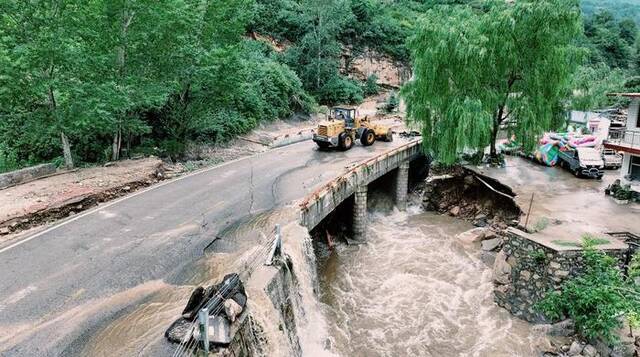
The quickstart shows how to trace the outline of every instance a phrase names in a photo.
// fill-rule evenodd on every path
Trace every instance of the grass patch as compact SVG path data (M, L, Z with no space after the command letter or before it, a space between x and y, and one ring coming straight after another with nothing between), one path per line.
M553 240L552 243L553 243L560 246L583 247L581 243L563 240Z
M549 226L549 221L546 217L542 217L535 223L533 228L535 232L540 232L545 229Z
M590 246L605 245L610 243L610 241L606 239L597 237L589 234L582 235L583 242L578 242L563 240L553 240L552 243L561 246L568 246L582 248L580 247Z

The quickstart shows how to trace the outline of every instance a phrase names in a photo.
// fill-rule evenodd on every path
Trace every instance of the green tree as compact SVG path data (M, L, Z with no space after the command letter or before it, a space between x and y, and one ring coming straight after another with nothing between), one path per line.
M635 24L631 24L626 21L618 23L612 13L607 10L601 10L591 17L586 19L584 23L584 31L587 41L586 45L591 51L590 55L592 63L605 62L612 68L620 68L627 69L632 61L632 52L631 45L636 35L633 28Z
M82 134L82 128L92 120L93 109L85 104L91 101L80 82L80 76L89 68L86 60L88 56L87 48L81 37L89 32L88 26L81 19L88 17L87 8L72 1L56 0L45 2L26 3L20 2L0 2L0 52L2 87L0 91L0 114L2 118L0 125L0 135L5 144L17 149L17 161L24 162L34 159L28 153L51 157L56 155L52 149L57 146L64 157L66 166L71 168L74 164L71 152L70 137L77 138ZM54 144L56 136L60 144ZM23 140L27 136L31 140Z
M630 46L634 45L638 35L638 27L636 23L633 19L627 18L620 21L619 24L620 37Z
M588 111L597 108L601 108L615 104L618 98L610 97L606 94L624 91L625 77L625 73L619 69L612 69L602 62L591 66L580 66L573 79L572 92L570 96L572 109Z
M309 24L308 30L298 43L287 51L287 63L295 69L308 90L318 93L327 82L337 76L340 63L341 47L337 38L343 26L352 19L353 15L346 0L330 0L326 1L304 0L301 4L303 15Z
M405 86L403 94L406 99L409 119L422 127L425 149L436 155L441 162L452 163L464 149L481 149L490 144L492 157L497 157L496 138L501 125L509 118L513 131L526 146L532 146L537 136L554 125L558 119L557 112L558 104L566 90L579 59L579 53L573 44L581 29L580 14L576 0L518 1L514 3L496 0L487 2L483 12L467 7L440 7L428 12L409 43L413 58L414 79Z

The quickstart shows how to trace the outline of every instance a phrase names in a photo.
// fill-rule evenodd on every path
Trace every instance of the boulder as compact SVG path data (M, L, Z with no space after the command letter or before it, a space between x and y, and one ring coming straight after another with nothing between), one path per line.
M569 319L566 319L559 322L552 324L541 324L535 325L533 329L536 331L544 333L550 336L554 336L567 337L575 335L575 326L573 320ZM567 348L565 352L569 351L569 345ZM522 275L522 270L520 274Z
M567 353L568 356L576 356L580 354L583 350L584 346L577 341L574 341L571 345L568 352Z
M243 306L242 306L232 299L228 299L224 301L224 307L225 313L231 322L233 322L236 320L237 316L239 316L243 310Z
M457 235L456 238L463 243L467 244L471 244L473 243L482 241L485 237L485 235L488 230L484 228L478 227L480 228L475 228Z
M494 239L483 240L481 244L482 244L482 250L485 251L493 251L497 249L502 243L502 240L499 238L492 238Z
M459 215L461 210L459 206L454 206L456 207L451 208L449 212L454 217Z
M575 334L575 325L572 319L566 319L559 322L550 325L550 330L546 333L553 336L563 336L567 337Z
M493 267L497 254L496 252L490 251L482 251L480 257L481 261L489 267Z
M595 357L597 354L598 353L595 347L591 345L587 345L583 348L582 353L585 357Z
M507 261L506 255L502 249L496 256L495 261L493 268L493 278L494 282L505 285L510 283L511 277L511 265Z

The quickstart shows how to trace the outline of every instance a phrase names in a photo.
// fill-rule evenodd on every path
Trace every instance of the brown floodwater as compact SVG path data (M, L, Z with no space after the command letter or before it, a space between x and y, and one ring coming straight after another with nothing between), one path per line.
M339 245L331 251L319 247L318 269L320 277L321 301L325 307L333 349L344 356L533 356L538 354L535 347L538 336L529 324L512 316L493 302L491 271L480 259L480 250L476 247L464 247L455 240L454 235L472 228L468 223L446 216L419 212L414 208L412 213L393 212L389 214L375 213L369 215L369 233L366 244L355 246Z

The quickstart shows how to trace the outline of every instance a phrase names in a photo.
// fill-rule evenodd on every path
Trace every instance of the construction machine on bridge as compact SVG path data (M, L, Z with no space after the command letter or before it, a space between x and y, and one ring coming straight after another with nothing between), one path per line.
M380 140L389 142L393 140L392 129L388 126L377 124L373 124L367 117L359 118L357 114L357 108L346 106L336 106L331 109L327 119L319 123L317 131L313 136L313 141L321 148L339 148L344 151L349 150L354 144L356 140L359 140L363 146L371 146L376 140Z

